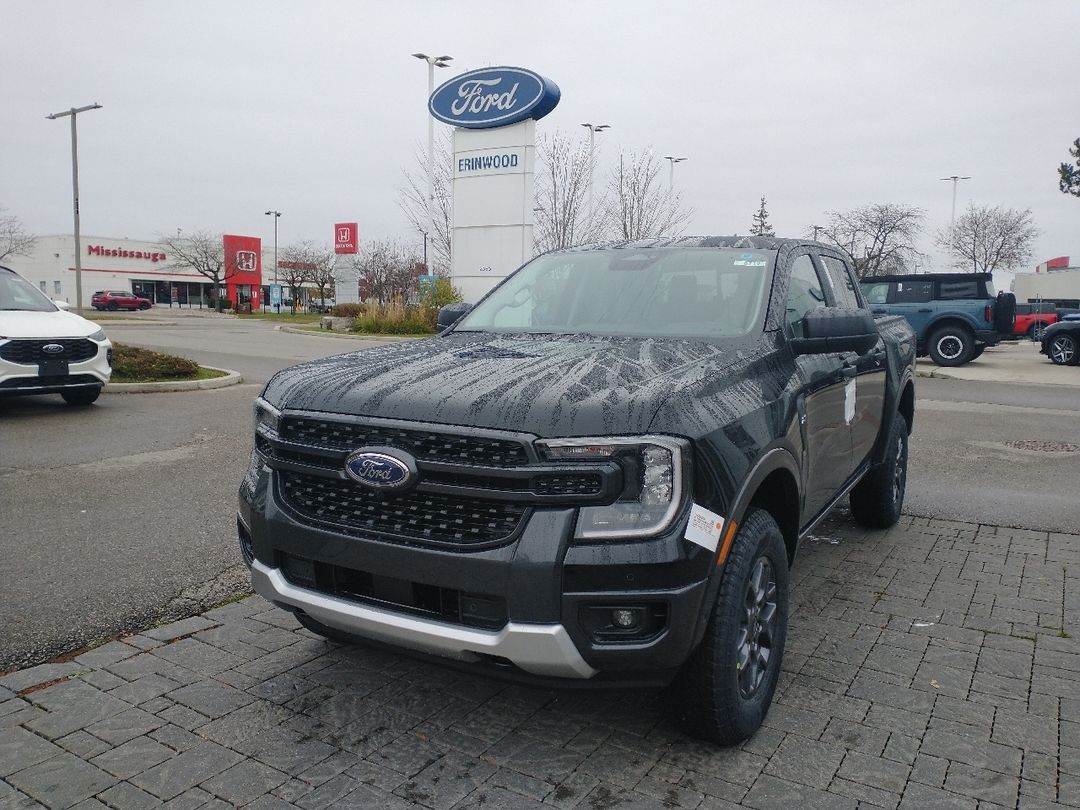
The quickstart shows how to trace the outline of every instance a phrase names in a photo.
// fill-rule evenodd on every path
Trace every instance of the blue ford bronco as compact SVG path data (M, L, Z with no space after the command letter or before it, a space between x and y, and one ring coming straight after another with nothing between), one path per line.
M669 685L674 715L687 731L730 745L758 729L770 705L781 667L789 609L789 571L802 539L833 506L846 499L857 522L887 528L901 516L914 411L915 336L903 317L875 317L865 305L849 257L817 243L769 238L716 237L635 242L547 253L525 264L437 337L315 360L277 372L256 401L254 447L239 494L238 539L256 591L316 633L339 640L379 643L465 667L550 686Z
M1010 292L995 295L991 273L944 273L940 274L900 275L868 277L861 280L863 295L875 314L902 315L916 332L919 356L929 355L935 364L950 367L960 366L979 357L987 346L995 346L1003 339L1012 337L1015 314L1015 299Z

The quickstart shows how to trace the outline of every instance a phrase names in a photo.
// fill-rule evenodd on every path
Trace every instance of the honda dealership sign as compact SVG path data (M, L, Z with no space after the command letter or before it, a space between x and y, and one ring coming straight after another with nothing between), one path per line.
M450 80L439 87L429 99L429 110L436 119L453 126L471 129L482 129L506 126L529 119L540 119L553 110L560 100L560 90L554 82L529 70L515 67L496 67L469 71Z
M337 223L335 226L335 254L356 254L358 251L358 223Z

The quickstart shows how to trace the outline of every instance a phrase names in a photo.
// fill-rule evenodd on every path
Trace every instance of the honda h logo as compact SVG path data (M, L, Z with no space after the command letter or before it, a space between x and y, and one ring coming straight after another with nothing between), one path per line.
M339 227L337 241L342 243L346 243L351 241L351 236L349 227Z
M254 251L246 251L242 250L236 252L236 269L239 271L255 271L257 267L256 254Z

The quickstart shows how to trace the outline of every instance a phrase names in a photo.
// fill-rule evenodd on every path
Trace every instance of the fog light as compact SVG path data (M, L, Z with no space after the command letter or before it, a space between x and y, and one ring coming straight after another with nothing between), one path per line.
M631 629L637 626L639 620L637 611L628 609L616 609L612 611L612 623L617 627L623 629Z

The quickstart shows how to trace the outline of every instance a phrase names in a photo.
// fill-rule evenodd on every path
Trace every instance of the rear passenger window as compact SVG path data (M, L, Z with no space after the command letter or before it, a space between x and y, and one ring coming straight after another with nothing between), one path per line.
M868 304L874 305L887 303L889 288L889 283L873 283L869 284L863 283L862 288L863 295Z
M832 284L837 306L849 308L859 308L860 304L850 275L844 262L833 257L823 256L821 260L829 275Z
M788 294L785 306L785 318L790 325L795 337L804 337L802 318L811 310L827 306L823 286L809 255L804 254L797 257L792 261Z
M941 281L939 298L943 300L951 300L980 298L977 281Z
M933 296L933 281L924 281L914 282L906 281L896 283L893 293L892 303L922 303L931 301Z

